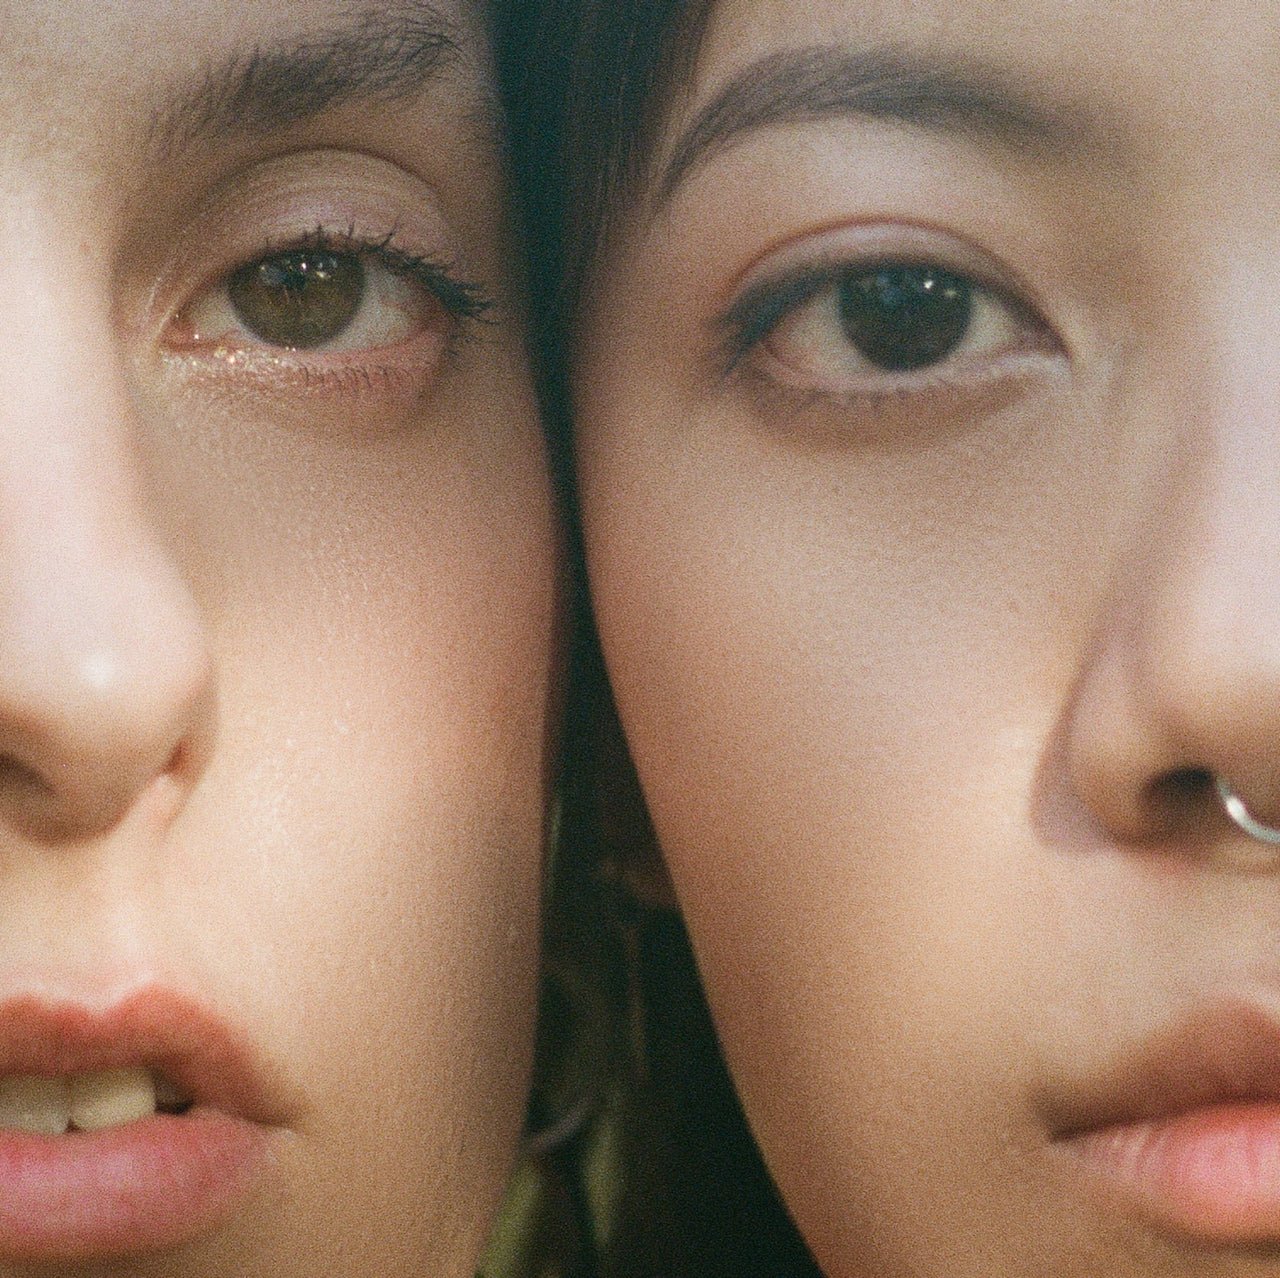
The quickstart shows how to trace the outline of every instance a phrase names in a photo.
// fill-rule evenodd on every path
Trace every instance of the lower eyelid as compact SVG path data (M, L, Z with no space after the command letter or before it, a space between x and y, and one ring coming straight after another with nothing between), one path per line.
M417 420L428 397L454 358L468 319L452 314L429 285L395 269L380 266L374 271L348 329L318 345L289 346L262 340L236 319L227 296L226 274L213 286L208 318L217 320L207 333L192 332L188 321L200 319L198 306L178 313L160 347L167 367L185 393L232 404L238 416L260 413L276 425L292 425L311 434L379 434Z
M175 350L167 354L163 364L171 394L197 397L202 404L222 404L237 420L258 421L271 430L295 430L311 435L336 437L379 436L418 424L445 367L456 356L451 343L442 335L437 338L358 352L355 356L303 350L277 351L261 348L238 349L214 345L202 350Z

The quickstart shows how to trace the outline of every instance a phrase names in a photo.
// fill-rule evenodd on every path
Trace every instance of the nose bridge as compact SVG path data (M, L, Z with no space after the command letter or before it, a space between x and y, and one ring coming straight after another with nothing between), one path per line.
M1255 751L1267 737L1273 756L1280 741L1280 393L1267 403L1258 394L1260 378L1255 370L1244 384L1225 390L1210 407L1204 436L1170 498L1154 550L1154 568L1137 622L1141 630L1135 662L1140 681L1176 746L1191 765L1230 770L1234 777L1262 783ZM1268 771L1280 764L1278 759L1260 766Z
M156 775L190 769L211 694L211 667L200 616L180 574L154 534L145 511L131 403L111 314L110 295L89 261L47 250L48 233L32 244L0 233L0 818L42 837L61 837L109 827Z
M1072 714L1071 735L1076 788L1106 823L1130 838L1154 833L1152 799L1168 782L1223 777L1260 812L1280 812L1280 299L1246 286L1249 273L1225 273L1186 350L1169 350L1159 379L1169 392L1152 411L1172 417L1157 430L1164 452L1140 499L1142 507L1095 650L1089 657Z
M1182 434L1183 457L1163 517L1156 524L1155 566L1144 624L1143 663L1153 689L1165 687L1165 712L1187 748L1215 764L1249 772L1255 766L1237 752L1253 741L1256 726L1280 733L1280 307L1237 286L1225 290L1216 310L1215 339L1199 393L1184 398L1190 409Z

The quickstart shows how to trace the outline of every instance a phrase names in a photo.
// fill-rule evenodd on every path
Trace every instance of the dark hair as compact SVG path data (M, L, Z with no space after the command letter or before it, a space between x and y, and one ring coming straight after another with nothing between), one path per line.
M570 500L571 539L577 571L577 623L568 699L557 862L552 868L546 918L546 964L530 1131L539 1177L529 1190L531 1227L546 1238L545 1258L518 1272L570 1278L819 1278L819 1271L791 1224L754 1145L719 1051L682 924L674 911L644 904L626 882L632 841L653 839L611 702L582 587L580 536ZM669 98L690 72L712 0L494 0L494 39L500 89L508 121L509 166L527 254L533 345L554 464L566 494L572 492L571 391L572 332L586 284L619 211L636 196ZM600 1183L601 1148L613 1151L604 1195Z
M690 73L713 0L496 0L495 51L500 88L508 118L509 166L528 253L529 291L539 372L557 410L556 427L568 429L563 412L569 401L567 377L572 363L572 332L586 281L619 211L637 195L656 132L673 89Z

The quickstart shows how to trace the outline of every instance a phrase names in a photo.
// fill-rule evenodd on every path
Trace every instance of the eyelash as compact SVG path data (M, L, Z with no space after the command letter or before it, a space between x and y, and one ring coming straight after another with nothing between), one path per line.
M350 227L339 235L320 228L298 241L280 246L271 246L255 260L261 260L274 254L302 250L326 251L351 254L374 261L393 274L419 283L435 296L450 317L457 320L483 320L493 303L479 284L460 279L442 260L401 249L396 245L394 229L381 237L363 237Z

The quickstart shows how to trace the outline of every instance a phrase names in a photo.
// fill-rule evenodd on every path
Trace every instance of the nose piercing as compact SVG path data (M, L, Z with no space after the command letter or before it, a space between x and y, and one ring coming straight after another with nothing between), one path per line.
M1280 827L1269 826L1258 821L1250 814L1245 804L1222 776L1215 774L1214 782L1217 793L1228 816L1243 831L1254 839L1268 845L1280 845ZM1265 852L1259 849L1247 860L1250 865L1258 867L1280 868L1280 850Z

